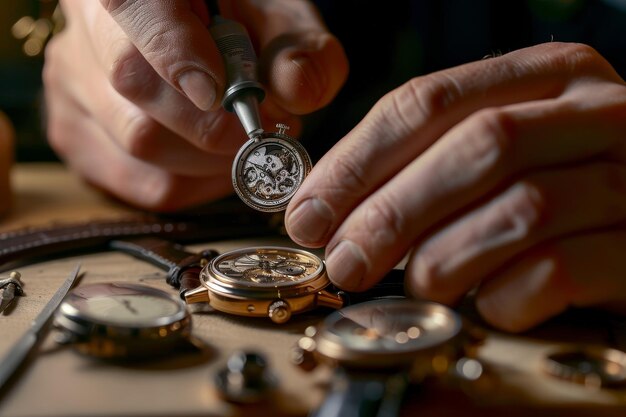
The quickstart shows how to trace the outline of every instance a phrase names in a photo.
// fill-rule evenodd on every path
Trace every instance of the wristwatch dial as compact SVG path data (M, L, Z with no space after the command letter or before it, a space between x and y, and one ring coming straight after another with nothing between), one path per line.
M223 282L239 286L273 288L287 287L306 282L319 276L324 270L323 262L316 256L308 252L295 249L276 247L250 247L226 253L214 259L210 266L212 276Z
M255 209L266 212L272 212L284 210L292 197L310 171L312 165L309 155L300 143L283 133L285 126L277 133L266 133L259 137L249 140L240 150L234 160L232 172L232 180L235 191L244 202Z
M168 352L187 341L191 331L191 319L183 301L168 293L152 287L130 283L104 283L81 286L70 292L57 311L54 320L56 327L63 333L65 343L74 344L78 350L94 356L112 358L156 355Z
M316 336L318 353L334 360L372 365L379 361L386 364L403 360L411 355L440 346L457 336L463 327L458 315L445 306L435 303L404 300L378 300L359 304L342 309L332 314L325 320L322 328Z

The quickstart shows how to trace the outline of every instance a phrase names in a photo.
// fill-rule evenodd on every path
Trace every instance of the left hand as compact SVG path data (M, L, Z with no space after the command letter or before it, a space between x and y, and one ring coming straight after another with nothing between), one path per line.
M343 289L366 290L407 255L406 286L410 294L451 305L475 288L477 308L486 320L495 326L510 331L523 331L569 307L626 303L626 84L594 49L580 44L547 43L414 79L382 98L362 122L318 163L290 204L286 214L286 226L291 237L302 246L317 247L326 245L326 262L330 279Z

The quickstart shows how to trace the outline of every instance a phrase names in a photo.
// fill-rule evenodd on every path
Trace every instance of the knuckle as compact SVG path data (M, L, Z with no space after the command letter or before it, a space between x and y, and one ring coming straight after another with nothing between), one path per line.
M141 54L133 45L129 43L121 51L109 68L108 75L109 80L112 86L118 93L132 101L150 95L154 93L154 73L145 59Z
M375 242L376 248L389 247L398 243L403 239L405 231L403 217L401 213L395 208L397 205L393 203L392 199L379 194L378 196L367 203L364 207L363 221L364 231L368 237L368 242Z
M472 142L477 152L496 152L498 161L509 160L508 156L512 156L515 142L518 136L516 119L509 113L499 108L488 108L477 112L473 117L478 126L478 134L473 135Z
M121 141L127 153L138 159L149 161L155 159L159 148L155 144L155 137L159 134L161 127L158 123L145 114L141 114L129 119L125 127Z
M543 55L543 60L546 60L548 64L557 69L563 69L570 74L577 77L582 73L594 73L600 70L603 72L609 71L613 72L611 65L602 56L599 52L589 45L581 43L568 43L552 42L546 45L547 53Z
M352 197L357 198L368 188L366 178L366 174L360 165L356 163L354 158L351 158L349 155L339 156L334 159L332 164L327 164L328 172L328 178L331 179L330 186L331 195L341 195L341 198L348 198Z
M413 78L395 90L388 94L380 101L381 116L390 121L392 126L399 123L405 134L412 131L425 120L431 119L449 109L458 99L462 95L461 88L455 80L444 72L440 72L426 76Z
M541 226L548 220L549 197L547 192L538 182L526 179L512 186L510 190L502 203L495 209L499 211L498 217L502 223L503 229L502 233L515 233L516 240L523 240L531 238L541 230Z
M482 109L470 117L468 125L475 134L454 136L455 140L460 141L459 146L454 146L450 156L458 167L470 167L465 171L480 175L484 175L488 172L512 170L511 162L515 160L514 144L517 136L516 122L508 113L496 108Z
M426 249L417 252L414 256L410 271L412 276L407 282L407 288L413 297L442 302L447 302L449 298L450 288L441 277L441 271L439 259Z

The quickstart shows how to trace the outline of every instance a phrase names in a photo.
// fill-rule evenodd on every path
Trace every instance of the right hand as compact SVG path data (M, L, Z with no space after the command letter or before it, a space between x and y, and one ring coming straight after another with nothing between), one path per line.
M230 175L234 154L247 138L235 115L223 111L219 104L226 83L222 60L206 26L208 17L203 2L198 0L179 0L151 2L140 0L61 0L68 26L47 47L44 74L49 142L58 155L94 185L133 205L150 210L169 211L180 209L222 197L232 191ZM327 104L338 91L347 76L348 64L341 45L327 30L310 4L303 0L269 0L258 2L247 0L227 4L221 9L224 16L246 25L259 55L260 80L266 85L266 98L261 107L263 126L272 126L277 122L288 123L297 134L299 127L298 115L312 112Z

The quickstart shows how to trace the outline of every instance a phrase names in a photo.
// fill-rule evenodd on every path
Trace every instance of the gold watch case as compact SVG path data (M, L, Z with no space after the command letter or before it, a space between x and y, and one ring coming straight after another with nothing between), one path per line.
M258 246L239 249L224 253L210 261L202 270L200 276L201 286L184 294L187 303L205 302L218 311L247 317L269 317L274 323L285 323L290 319L291 315L307 311L320 306L335 308L341 308L344 300L338 295L325 290L330 283L323 260L312 253L298 249L270 246L262 247Z

